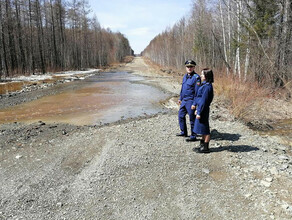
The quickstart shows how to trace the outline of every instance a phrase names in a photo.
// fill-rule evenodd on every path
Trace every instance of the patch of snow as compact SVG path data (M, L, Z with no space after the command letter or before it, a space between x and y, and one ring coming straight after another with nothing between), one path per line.
M52 76L48 74L43 74L45 75L34 75L26 76L22 76L11 78L12 81L37 81L41 80L50 79L52 78Z
M90 69L86 71L67 71L54 74L55 73L49 73L38 75L22 76L10 78L8 77L4 79L9 80L14 82L29 81L38 81L43 80L50 79L54 76L70 76L78 74L91 74L94 72L100 71L100 69ZM2 82L1 84L7 84L7 82Z
M100 71L100 69L89 69L91 70L83 71L68 71L56 74L53 75L57 76L67 76L79 74L90 74L97 71Z

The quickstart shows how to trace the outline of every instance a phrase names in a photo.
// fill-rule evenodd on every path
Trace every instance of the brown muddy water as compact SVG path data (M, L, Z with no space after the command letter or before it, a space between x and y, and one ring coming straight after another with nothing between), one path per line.
M275 136L280 136L283 141L283 143L288 145L292 146L292 119L283 119L285 120L280 120L272 124L271 125L271 126L273 129L265 131L262 131L258 132L262 135Z
M107 123L138 116L155 114L159 112L166 111L158 102L167 99L169 95L151 86L142 84L145 78L125 72L111 72L109 73L101 73L91 77L82 82L82 87L78 89L64 92L57 95L47 96L34 101L0 110L0 123L21 122L30 123L40 121L51 123L56 122L68 123L78 125L97 125Z

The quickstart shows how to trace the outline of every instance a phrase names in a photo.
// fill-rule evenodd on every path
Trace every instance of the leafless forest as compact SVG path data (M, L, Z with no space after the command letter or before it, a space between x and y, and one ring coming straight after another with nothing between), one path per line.
M17 74L36 73L44 73L48 71L55 71L69 69L78 69L103 66L113 62L119 62L127 55L133 54L128 41L121 33L114 33L110 30L101 28L97 18L89 19L90 6L83 0L0 0L0 78Z
M143 52L143 55L148 57L160 65L173 67L179 69L182 67L185 60L191 58L195 59L200 67L209 66L221 72L237 77L241 80L251 80L275 88L291 87L292 73L292 7L291 0L200 0L194 0L190 13L180 20L172 27L168 28L163 32L154 38Z

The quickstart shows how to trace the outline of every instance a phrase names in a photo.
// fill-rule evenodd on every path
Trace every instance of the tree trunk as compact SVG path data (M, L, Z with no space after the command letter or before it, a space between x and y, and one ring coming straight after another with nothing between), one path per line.
M12 31L13 29L14 31L11 15L11 5L10 0L6 0L6 14L7 24L8 40L10 56L11 70L14 71L15 71L18 66L17 62L17 58L16 54L15 45L14 35Z
M55 23L54 12L53 7L52 0L50 0L51 14L52 29L52 33L54 53L54 67L58 67L60 66L59 61L58 50L57 52L56 38Z
M277 58L275 64L275 69L276 69L274 77L275 85L276 87L280 87L284 85L285 77L286 73L287 57L287 50L289 50L289 46L288 48L289 42L286 40L290 39L289 32L289 26L288 22L289 16L289 1L291 0L282 0L280 4L280 13L279 26L277 36L278 42L276 52L276 56ZM290 26L290 30L291 32L291 28Z
M24 50L23 46L22 37L22 30L20 16L20 12L18 4L18 0L15 0L16 15L17 23L18 39L20 54L21 67L22 69L22 74L24 74L26 69L26 59Z
M60 54L60 62L62 70L65 68L65 37L63 24L64 22L62 6L62 0L58 0L57 2L58 8L59 17L58 18L59 22L60 36L61 41Z
M250 55L250 51L249 46L250 48L249 41L250 43L250 38L248 35L248 39L246 51L245 63L244 74L244 81L248 80L247 79L247 75L249 67Z
M30 52L31 66L32 64L31 69L33 75L35 72L36 67L35 64L34 48L33 39L34 39L33 34L33 25L32 20L33 22L32 15L32 7L31 0L29 0L29 18L30 34L30 46L29 50Z
M0 26L1 24L0 29L1 33L2 51L0 51L1 54L3 50L3 57L4 65L6 73L6 76L10 75L9 74L8 60L7 56L6 47L4 31L4 25L2 13L2 1L0 1ZM2 66L2 59L1 61L1 68Z
M237 44L236 53L235 66L234 70L235 68L235 73L237 73L239 78L241 78L241 71L240 66L241 68L240 61L240 48L241 36L240 38L241 30L240 17L241 17L240 13L241 9L241 0L239 0L237 3Z
M42 35L43 37L42 28L42 21L40 8L40 4L39 0L36 0L36 21L38 33L37 34L39 51L41 66L42 73L44 74L46 73L46 69L44 60L43 49L43 44Z
M230 64L232 63L231 50L231 28L232 30L231 25L231 0L228 0L228 54L229 58L228 56L229 60L228 58Z
M292 52L289 52L290 49L291 51L291 31L292 27L291 12L291 8L292 8L291 4L291 0L285 0L284 3L284 7L283 24L283 28L282 37L281 37L283 40L282 58L280 62L280 64L282 68L282 80L286 83L288 82L289 78L288 65L289 67L289 53L291 54Z
M225 29L224 21L223 16L222 7L221 0L219 0L220 15L221 19L222 31L223 44L223 48L224 54L225 62L228 63L227 51L226 50L227 45L226 44ZM226 67L227 74L229 74L229 69Z

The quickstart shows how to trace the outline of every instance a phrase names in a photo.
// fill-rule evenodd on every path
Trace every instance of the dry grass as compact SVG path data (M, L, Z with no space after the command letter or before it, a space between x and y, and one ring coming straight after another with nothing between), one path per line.
M283 111L279 105L291 106L291 101L287 101L279 99L281 91L273 91L270 88L261 86L254 82L242 82L236 77L229 76L221 74L222 75L215 75L215 79L214 88L216 95L220 97L234 116L239 119L246 121L259 120L277 120L280 118L287 118L291 117L291 112L286 110Z
M238 80L240 79L230 76L225 75L217 75L215 79L214 88L217 95L221 97L225 102L232 113L236 118L245 119L251 114L251 110L257 106L261 106L264 102L265 98L267 98L269 94L265 89L261 88L255 83L250 82L242 83Z
M222 73L225 71L214 70L215 77L214 88L216 99L230 111L234 117L245 122L261 123L265 124L267 122L277 121L283 119L287 119L292 118L292 100L287 99L289 93L289 89L283 89L273 90L268 86L264 87L254 82L246 81L248 82L241 81L236 77ZM147 58L143 57L144 61L153 69L160 74L165 74L164 69L167 68L153 62ZM183 66L181 71L173 68L171 74L177 82L181 83L183 73ZM200 70L195 69L199 74Z

